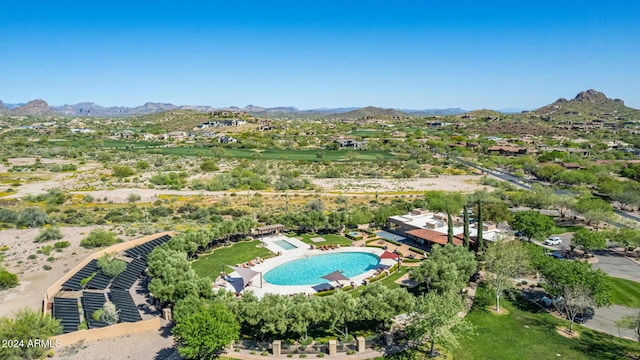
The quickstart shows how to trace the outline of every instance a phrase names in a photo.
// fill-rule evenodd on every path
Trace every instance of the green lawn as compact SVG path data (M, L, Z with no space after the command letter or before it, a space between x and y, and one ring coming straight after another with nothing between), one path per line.
M225 148L222 157L239 158L255 158L275 160L293 160L318 161L317 155L319 151L322 153L322 161L340 162L359 161L384 161L396 159L396 156L387 151L371 151L363 150L357 151L339 150L331 151L327 150L309 149L296 150L278 149L273 148L257 150L251 149L243 149ZM137 148L133 151L141 151L158 154L189 156L196 156L196 154L201 154L206 157L212 155L211 148L203 147L175 147L159 148L144 149Z
M329 234L321 235L308 233L300 235L293 236L299 239L303 242L308 244L312 244L318 246L326 245L330 245L334 244L344 246L342 245L348 246L352 244L352 240L346 238L342 236L333 234ZM325 241L316 243L310 240L310 238L321 237L325 239Z
M401 285L394 282L408 272L410 268L401 266L400 270L377 282L382 284L391 289L399 288ZM360 294L367 286L360 286L350 293L357 298Z
M234 271L226 265L230 265L234 266L237 264L243 263L258 257L267 258L275 255L261 245L260 241L255 240L250 242L240 242L228 247L219 248L215 250L210 254L202 256L192 263L192 267L199 276L214 278L221 272L223 267L226 273Z
M568 339L556 333L556 326L568 326L568 321L558 319L540 309L536 306L521 298L512 302L505 298L501 300L501 306L509 312L505 315L495 315L485 309L494 305L492 294L488 294L481 286L478 290L473 308L467 317L476 327L476 335L471 338L462 340L459 348L454 351L452 358L457 359L557 359L625 359L629 353L639 354L640 350L640 345L635 342L618 338L590 330L579 325L574 325L574 329L581 333L580 337L575 339Z
M614 290L615 298L614 303L617 304L630 307L635 307L640 306L640 283L624 279L613 277L611 277L613 290Z

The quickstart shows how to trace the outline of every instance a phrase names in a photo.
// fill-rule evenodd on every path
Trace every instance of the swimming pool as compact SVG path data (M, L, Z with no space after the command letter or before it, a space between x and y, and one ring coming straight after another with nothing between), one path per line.
M342 271L347 278L352 278L376 267L380 261L379 257L373 254L360 252L340 252L342 253L325 254L317 255L292 261L278 266L264 274L263 280L275 285L314 285L330 282L320 277L337 270Z
M296 248L298 247L294 245L285 240L277 240L273 242L285 250L297 249Z

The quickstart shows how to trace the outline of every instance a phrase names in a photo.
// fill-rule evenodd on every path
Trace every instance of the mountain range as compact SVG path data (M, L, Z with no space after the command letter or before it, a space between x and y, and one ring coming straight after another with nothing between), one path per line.
M90 102L86 102L70 105L66 104L61 106L48 105L45 100L37 99L24 104L4 104L0 100L0 114L24 115L81 116L110 117L124 117L153 114L173 110L192 110L205 113L222 110L227 110L243 112L256 116L270 117L277 116L286 116L290 117L301 116L307 117L312 116L321 117L335 115L341 115L345 117L353 117L361 113L365 116L382 115L401 116L455 115L464 113L467 111L459 108L414 110L382 109L369 106L364 108L355 107L337 108L322 108L301 110L295 107L273 107L269 108L252 105L241 107L234 106L223 108L216 108L209 106L181 105L180 106L169 103L160 103L148 102L140 106L134 107L115 106L106 107Z
M126 107L120 106L106 107L90 102L85 102L72 105L52 106L48 105L46 101L38 99L24 104L4 104L0 100L0 114L43 116L84 116L107 117L123 117L153 114L173 110L191 110L205 113L222 110L241 111L257 117L288 117L361 118L375 116L395 117L459 115L468 112L460 108L413 110L407 109L386 109L375 107L320 108L316 109L301 110L294 107L275 107L269 108L252 105L248 105L242 108L233 106L225 108L216 108L209 106L181 105L149 102L137 107ZM619 117L631 115L640 117L640 111L625 106L623 101L619 99L610 99L604 93L590 89L581 92L573 99L569 100L561 98L550 104L531 111L542 117L564 118L574 116L609 116L613 114ZM501 113L520 113L521 109L501 109Z

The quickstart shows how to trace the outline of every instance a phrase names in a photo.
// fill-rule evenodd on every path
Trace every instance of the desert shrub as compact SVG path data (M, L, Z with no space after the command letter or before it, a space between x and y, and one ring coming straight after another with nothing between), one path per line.
M47 214L39 208L31 207L23 210L19 213L16 220L16 224L19 226L28 227L38 227L50 223L50 220Z
M11 273L4 269L0 269L0 290L3 290L11 288L16 286L20 283L16 274Z
M119 241L112 232L100 229L96 229L91 231L87 237L81 241L81 246L87 248L91 248L107 246L113 245Z
M50 254L52 250L52 246L50 245L45 245L38 249L36 252L41 254L48 255Z
M46 242L56 240L62 239L64 237L63 236L59 228L54 226L45 226L41 231L39 235L35 238L34 242L38 243L42 242Z
M202 162L200 166L201 170L205 172L210 172L219 170L219 168L215 161L213 160L206 160Z
M61 164L59 165L55 165L50 168L50 171L53 172L61 172L70 171L74 171L78 168L75 165L71 164Z
M70 246L70 242L68 241L59 241L54 244L54 248L57 250L61 250L65 248Z
M123 261L118 259L114 259L111 254L105 254L98 259L97 264L98 267L103 274L110 277L114 277L120 274L126 269L127 263Z
M131 168L127 166L119 165L115 165L112 170L112 174L114 177L123 178L131 176L136 172Z

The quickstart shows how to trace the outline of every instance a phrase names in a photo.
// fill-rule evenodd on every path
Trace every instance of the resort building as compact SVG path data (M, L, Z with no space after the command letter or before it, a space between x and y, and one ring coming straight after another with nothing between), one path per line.
M403 215L392 216L387 219L386 226L386 230L394 236L396 241L408 243L409 245L417 244L428 249L434 244L445 245L448 241L448 222L447 215L442 213L436 213L421 209L414 209L411 213ZM454 245L462 245L464 228L462 217L456 216L452 217L453 225ZM496 228L496 224L491 222L483 222L483 241L488 242L495 241L497 235L504 232ZM474 243L477 239L478 227L479 225L470 218L469 231L470 242Z

